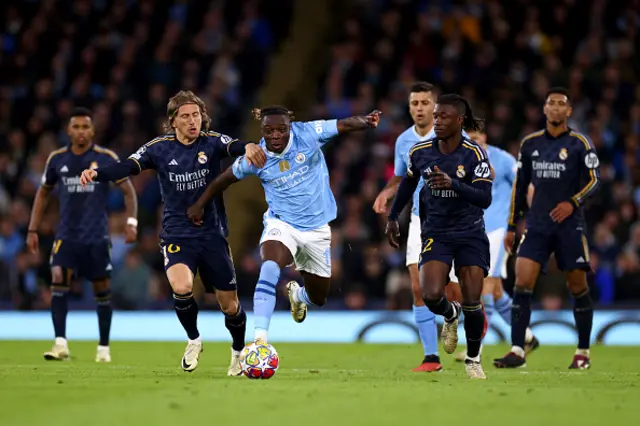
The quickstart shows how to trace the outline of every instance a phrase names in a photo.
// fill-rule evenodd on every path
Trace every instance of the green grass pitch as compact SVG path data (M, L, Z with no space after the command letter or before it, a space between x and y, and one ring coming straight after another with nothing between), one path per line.
M95 342L70 342L72 361L45 362L41 353L50 347L51 342L0 342L0 425L19 425L75 426L124 425L160 426L165 425L277 425L281 426L398 425L473 425L600 426L612 423L635 424L640 396L640 347L595 347L592 351L592 370L571 373L567 368L574 350L568 347L542 347L530 357L527 368L519 370L495 370L489 360L506 352L506 347L486 347L483 364L489 380L471 382L465 376L463 367L447 355L443 356L445 371L438 373L413 373L409 371L421 357L418 345L386 345L274 344L281 358L280 369L274 378L262 381L225 377L229 356L228 344L205 343L198 370L190 374L182 372L179 366L184 347L183 343L112 343L113 363L94 364Z

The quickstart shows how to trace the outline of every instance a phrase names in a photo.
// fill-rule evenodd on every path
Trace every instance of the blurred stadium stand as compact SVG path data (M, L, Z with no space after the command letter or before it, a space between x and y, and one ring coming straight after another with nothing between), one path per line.
M383 117L379 130L337 140L325 149L340 214L333 226L334 289L328 309L408 309L412 301L402 252L394 252L381 237L385 218L375 216L371 208L376 194L392 173L393 141L410 123L406 103L411 82L423 79L468 97L486 120L490 142L517 154L520 137L544 125L541 108L545 92L551 85L567 85L575 102L571 126L589 135L601 155L604 186L587 210L594 271L589 280L599 306L635 307L640 301L640 167L640 112L639 55L640 2L605 0L507 1L402 0L232 1L27 0L0 5L0 183L0 307L8 309L46 309L48 302L48 254L57 218L57 204L52 202L41 230L41 255L29 255L23 247L29 211L49 151L66 143L65 123L73 105L92 107L98 132L97 142L125 157L159 132L168 98L179 89L192 89L206 100L215 130L254 139L260 135L248 112L253 106L280 103L294 109L298 119L341 117L382 109ZM160 194L153 172L134 178L140 205L140 234L137 246L124 246L123 200L116 190L112 200L113 275L114 303L118 309L163 309L172 305L157 242ZM264 205L259 183L248 181L235 187L226 195L241 296L250 299L259 269L257 245ZM555 311L568 301L563 280L553 265L539 284L536 297L542 308ZM94 309L89 287L78 281L70 308ZM215 300L202 294L204 308L215 308ZM282 281L298 277L295 271L288 271Z

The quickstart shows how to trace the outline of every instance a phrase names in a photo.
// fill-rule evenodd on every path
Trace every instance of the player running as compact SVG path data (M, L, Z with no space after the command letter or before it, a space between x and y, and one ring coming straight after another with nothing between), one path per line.
M357 116L336 120L304 122L292 122L292 112L283 107L276 106L254 111L254 119L261 121L262 138L260 145L268 155L265 167L253 165L243 157L237 159L233 165L211 183L203 195L188 211L189 218L197 224L202 224L202 207L215 197L219 197L232 184L250 175L255 175L260 178L265 192L268 209L264 215L264 228L260 243L262 265L254 296L254 313L255 317L254 340L266 342L271 318L275 308L276 288L282 269L295 263L304 280L304 288L293 281L287 284L292 316L297 323L305 321L308 305L323 306L330 290L331 268L331 231L328 223L336 218L337 207L329 182L328 170L321 148L336 135L378 127L380 111L375 111L366 116Z
M167 107L166 135L154 139L143 146L124 162L82 172L82 183L115 181L151 168L155 170L159 179L164 206L160 238L166 274L173 291L175 311L189 339L181 364L182 369L187 372L195 371L203 345L197 325L198 306L193 296L194 276L199 272L206 291L215 293L225 317L225 324L232 337L231 362L228 372L229 376L241 375L239 355L245 343L246 315L237 298L235 272L226 238L228 234L227 221L222 197L214 197L204 206L203 226L195 227L185 216L186 209L202 194L208 183L220 174L220 162L224 157L245 155L251 163L262 165L266 158L262 150L254 144L243 144L236 139L208 130L210 123L204 102L190 91L181 91L169 100Z
M568 91L563 88L552 88L545 97L544 112L547 121L545 129L528 135L523 139L519 153L517 178L514 185L508 231L504 240L505 248L511 250L514 243L516 226L526 208L527 191L531 182L535 189L530 209L526 216L526 229L519 246L516 263L514 297L512 311L512 349L505 357L494 360L494 365L500 368L525 367L525 331L530 322L532 293L541 270L545 269L550 254L555 253L558 268L564 272L569 290L573 296L575 321L578 332L578 346L569 369L588 369L590 365L590 338L593 320L593 307L587 283L586 273L590 268L583 203L595 193L600 184L599 159L593 146L587 137L569 128L567 122L572 112Z
M398 247L399 226L397 220L404 207L414 194L420 180L424 179L427 185L420 192L420 212L423 246L420 261L420 283L425 303L433 313L444 316L445 321L442 331L443 346L447 353L453 353L457 346L457 330L460 313L464 311L465 319L464 324L467 341L466 372L471 379L486 379L480 361L480 349L485 323L481 302L483 281L489 269L489 244L484 227L483 212L491 203L492 171L486 152L476 143L462 135L463 127L471 131L478 129L480 120L473 117L472 111L466 100L458 95L448 94L439 97L434 110L434 129L437 137L415 145L410 151L408 174L403 178L389 215L386 233L392 247ZM444 295L452 262L461 281L462 306L457 302L450 303Z
M507 152L495 146L487 144L487 135L482 129L469 133L469 138L478 143L487 153L490 162L495 172L492 188L492 202L489 208L485 210L484 215L485 226L490 246L490 266L488 274L484 281L482 300L487 319L489 322L495 309L507 324L511 324L511 312L512 300L508 293L504 292L502 280L507 278L507 263L508 257L503 242L506 233L511 196L511 191L515 178L517 168L515 158ZM532 333L531 329L527 328L525 339L525 350L528 354L539 346L539 342ZM464 361L466 357L466 350L456 355L456 361Z
M41 185L37 192L31 214L26 244L32 253L37 253L39 249L38 229L53 189L58 184L60 207L60 217L50 258L52 279L51 290L51 312L55 336L53 348L44 354L45 360L67 360L70 355L66 334L66 321L68 310L68 294L71 281L74 276L88 279L92 282L97 308L99 339L95 362L110 362L109 338L112 319L110 280L111 265L108 214L109 185L97 183L85 186L81 185L80 176L83 170L116 164L120 161L114 152L94 144L95 131L91 111L85 108L76 108L71 115L67 130L70 140L69 145L52 152L46 163ZM127 217L125 236L126 243L136 242L137 234L137 198L131 182L124 177L116 182L119 188L123 191Z

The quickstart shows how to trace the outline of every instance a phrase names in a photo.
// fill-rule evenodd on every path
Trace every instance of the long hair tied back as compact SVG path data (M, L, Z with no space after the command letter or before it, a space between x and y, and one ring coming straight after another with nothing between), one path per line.
M473 116L473 112L468 101L458 94L445 94L438 97L437 103L451 105L457 108L459 114L463 116L463 124L462 126L465 131L478 131L482 129L482 124L485 120Z
M260 121L267 115L283 115L287 116L290 120L294 120L294 113L288 109L282 106L269 106L261 109L259 108L255 108L251 111L254 119Z

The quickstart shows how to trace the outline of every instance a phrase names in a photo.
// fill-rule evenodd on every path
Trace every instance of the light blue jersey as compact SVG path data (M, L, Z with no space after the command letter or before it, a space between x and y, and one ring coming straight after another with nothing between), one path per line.
M492 188L492 202L489 208L485 210L484 217L485 225L487 233L499 229L506 229L508 225L508 218L510 209L512 186L516 176L517 168L516 159L509 153L495 146L488 145L486 150L491 164L495 172L495 176Z
M399 135L396 140L394 160L394 172L395 176L402 177L406 176L408 168L409 152L412 147L419 142L434 138L436 137L434 128L423 137L422 137L416 132L415 125L409 128ZM412 214L419 216L419 195L420 191L424 185L423 179L420 179L413 197L413 201ZM467 133L464 130L462 133L464 137L469 137Z
M276 218L302 231L317 229L327 224L336 218L337 206L330 187L328 170L321 147L338 134L337 120L291 123L290 140L282 153L278 154L267 151L265 140L261 139L260 143L267 155L267 162L263 168L251 167L243 155L234 162L232 170L236 178L241 179L253 174L260 178L265 192L268 209L265 213L265 218Z

